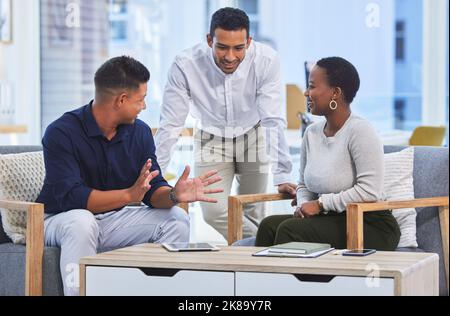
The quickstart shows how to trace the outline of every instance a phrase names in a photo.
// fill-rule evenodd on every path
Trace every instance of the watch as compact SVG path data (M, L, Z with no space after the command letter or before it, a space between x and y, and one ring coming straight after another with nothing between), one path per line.
M175 194L174 189L175 188L171 188L171 190L169 192L169 197L170 201L176 205L180 203L179 202Z
M321 195L318 199L318 201L319 207L321 211L324 211L323 200L322 202L322 198Z

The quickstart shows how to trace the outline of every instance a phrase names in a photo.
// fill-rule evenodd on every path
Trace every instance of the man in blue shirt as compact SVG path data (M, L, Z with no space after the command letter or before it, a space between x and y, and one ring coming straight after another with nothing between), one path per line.
M45 227L45 245L61 247L60 266L65 295L77 295L79 291L78 262L81 257L94 255L98 252L144 243L189 242L189 216L176 204L198 201L216 203L217 201L206 196L223 190L207 190L208 186L221 180L216 171L210 172L194 179L188 179L190 171L189 165L173 189L162 176L155 153L155 145L150 128L136 117L146 107L145 100L150 73L141 63L129 57L121 56L108 61L95 73L95 100L81 108L65 114L47 128L43 141L46 176L43 188L37 200L45 205L46 214Z

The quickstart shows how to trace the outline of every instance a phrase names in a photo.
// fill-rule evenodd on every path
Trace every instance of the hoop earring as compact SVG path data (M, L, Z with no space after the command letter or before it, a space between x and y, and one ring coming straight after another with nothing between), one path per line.
M334 100L332 100L329 105L330 109L334 111L338 108L338 103Z

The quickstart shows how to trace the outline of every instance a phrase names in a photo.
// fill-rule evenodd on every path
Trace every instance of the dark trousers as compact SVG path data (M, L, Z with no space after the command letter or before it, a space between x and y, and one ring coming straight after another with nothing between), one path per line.
M337 249L346 249L346 212L339 214L331 211L328 215L321 214L311 218L297 218L290 215L278 215L265 218L261 223L258 230L256 238L256 246L265 247L294 241L303 242L327 243ZM364 214L364 248L375 249L382 251L392 251L396 249L400 238L400 231L397 222L390 211L383 211Z

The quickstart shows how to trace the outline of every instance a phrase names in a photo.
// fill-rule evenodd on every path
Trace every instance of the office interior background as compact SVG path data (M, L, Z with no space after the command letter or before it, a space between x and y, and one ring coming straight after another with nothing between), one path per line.
M93 76L97 68L110 57L127 54L143 62L150 70L152 75L147 100L147 109L139 117L153 128L158 127L163 92L168 70L175 56L184 49L206 40L211 14L221 7L232 6L243 8L251 17L251 35L257 40L272 46L280 53L284 83L306 88L305 63L311 63L323 57L340 56L350 60L360 72L362 87L353 105L353 112L370 120L380 134L387 135L396 131L411 131L420 125L447 126L445 145L448 145L448 108L449 96L448 83L449 51L448 33L449 25L449 0L187 0L0 0L1 33L0 42L0 125L13 126L26 126L24 130L11 134L0 133L0 144L38 145L47 126L64 113L88 103L94 96ZM185 164L192 164L192 158L175 154L171 166L172 172L179 173ZM297 178L298 168L297 152L293 151L294 161L293 179ZM188 119L187 127L194 125L193 119Z

